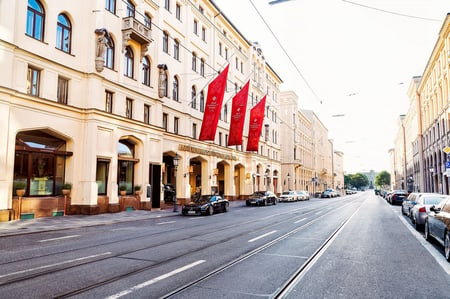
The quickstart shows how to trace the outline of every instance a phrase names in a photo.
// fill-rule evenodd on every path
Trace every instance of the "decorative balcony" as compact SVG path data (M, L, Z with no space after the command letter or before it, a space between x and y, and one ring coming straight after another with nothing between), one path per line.
M123 42L122 53L128 45L128 40L133 40L140 44L141 44L141 59L143 58L148 49L148 47L153 40L151 30L143 24L141 23L133 17L128 17L124 18L123 17L122 28Z

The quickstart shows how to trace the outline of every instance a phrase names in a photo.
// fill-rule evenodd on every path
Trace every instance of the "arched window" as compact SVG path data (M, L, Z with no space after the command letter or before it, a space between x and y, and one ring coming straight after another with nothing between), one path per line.
M175 76L174 75L173 82L173 100L178 101L179 99L179 85L178 78Z
M195 86L192 86L191 95L191 108L196 109L196 90Z
M114 54L115 50L114 41L113 42L112 38L108 38L108 36L105 36L105 44L107 45L105 50L104 57L104 66L110 69L113 69L114 67Z
M134 58L133 53L130 47L128 45L125 50L124 69L124 75L130 78L133 78L133 72Z
M135 151L135 145L128 140L119 140L118 147L118 162L117 181L119 185L119 191L121 186L125 186L126 190L126 194L133 194L134 174L134 164L139 161L139 160L134 157Z
M62 194L61 188L65 180L65 173L64 175L66 157L73 154L66 151L66 142L43 131L35 130L17 133L16 139L16 147L14 165L14 188L19 183L25 184L26 196L53 196Z
M57 27L56 46L56 47L61 50L67 53L71 53L71 24L67 17L63 14L58 15Z
M28 2L27 17L27 21L26 34L38 40L43 41L44 35L45 12L41 3L37 0L29 0Z
M150 63L147 57L144 57L142 61L142 83L147 86L150 86Z
M199 104L200 112L204 112L204 92L202 91L201 90Z

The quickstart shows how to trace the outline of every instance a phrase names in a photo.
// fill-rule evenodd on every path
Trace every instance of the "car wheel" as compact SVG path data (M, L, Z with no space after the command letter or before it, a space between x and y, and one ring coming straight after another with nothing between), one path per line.
M264 199L263 204L263 206L267 206L267 199Z
M225 205L224 212L228 212L229 210L229 203L226 203Z
M250 203L248 202L246 202L246 206L250 206Z
M450 236L448 232L446 230L444 240L444 246L445 256L447 261L450 261Z
M207 213L209 216L213 215L214 210L212 206L209 206L207 212Z
M426 220L425 223L424 232L424 236L427 241L430 241L431 239L430 233L429 231L429 227L428 220Z
M416 230L419 231L421 229L421 225L418 224L416 219L414 217L414 225Z
M277 199L275 199L277 198L273 199L273 205L276 205L277 203Z

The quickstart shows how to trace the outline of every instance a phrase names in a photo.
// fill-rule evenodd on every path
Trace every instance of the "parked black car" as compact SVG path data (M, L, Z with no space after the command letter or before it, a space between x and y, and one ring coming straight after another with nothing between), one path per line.
M400 204L400 205L402 204L404 199L407 198L408 195L406 191L402 190L395 190L389 195L388 200L391 205Z
M225 199L218 195L202 195L194 201L191 201L190 203L183 205L182 210L182 215L211 215L217 212L228 212L229 208L229 201Z
M251 195L249 197L246 201L246 206L256 205L261 206L265 206L269 204L270 203L274 205L276 205L278 200L276 196L273 192L269 191L258 191L256 192L255 192Z
M163 188L164 196L164 201L167 202L172 202L174 201L175 193L176 193L175 186L172 184L165 184Z
M425 237L429 242L433 238L439 242L440 244L444 246L444 253L447 261L450 261L450 201L450 197L446 197L446 199L442 200L440 204L430 207L430 212L425 220L425 225L424 229L425 233Z

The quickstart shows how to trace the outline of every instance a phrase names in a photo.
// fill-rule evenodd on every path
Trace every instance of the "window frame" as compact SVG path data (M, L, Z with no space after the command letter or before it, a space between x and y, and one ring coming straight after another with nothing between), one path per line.
M66 53L70 54L71 52L71 42L72 38L71 36L72 30L72 26L70 21L68 17L64 14L59 14L57 20L57 31L56 44L56 48ZM65 35L68 38L67 47L64 46ZM64 19L64 20L67 24L60 22L60 17Z
M134 54L130 46L128 46L125 48L124 59L124 75L129 78L134 78Z
M57 92L57 102L63 104L67 104L68 102L68 93L69 83L69 79L59 76L58 75Z
M27 71L27 94L38 97L40 93L40 74L41 70L29 65Z
M125 114L126 118L131 119L133 119L133 99L129 98L126 98L126 109Z
M44 8L42 4L39 0L28 0L27 9L27 14L26 35L27 35L35 39L44 42L45 26L45 12ZM30 5L30 1L32 1L38 5L41 11L38 11L37 9ZM37 25L38 18L40 20Z
M147 57L143 57L142 64L142 84L143 84L150 87L151 79L151 66L150 61Z
M105 9L110 12L114 14L116 14L116 0L106 0L105 3Z
M113 107L114 93L108 90L105 90L105 112L110 113L114 112L113 111Z

